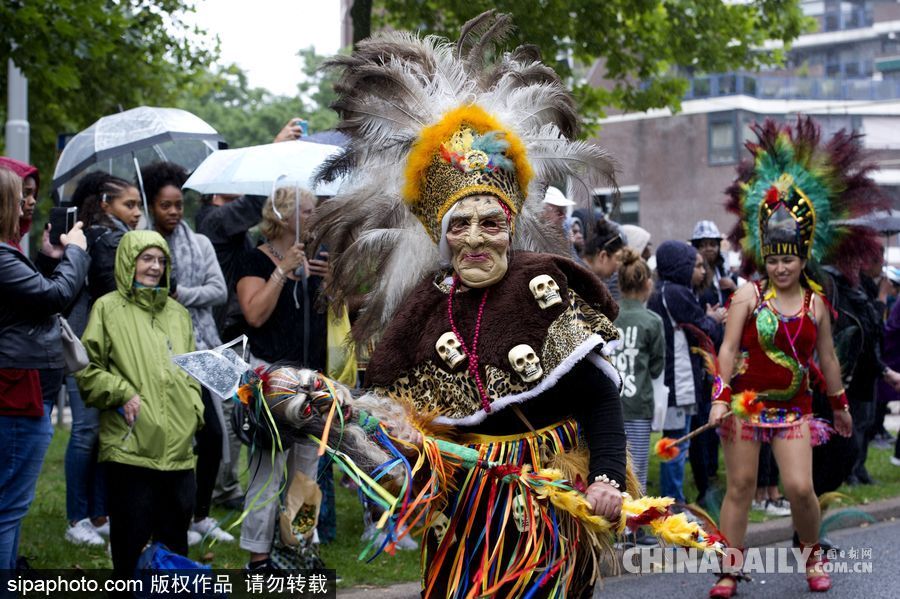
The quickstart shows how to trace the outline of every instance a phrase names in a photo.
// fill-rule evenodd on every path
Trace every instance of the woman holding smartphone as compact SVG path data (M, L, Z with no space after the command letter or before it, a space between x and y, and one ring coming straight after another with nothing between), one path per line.
M83 285L89 261L81 222L60 238L63 248L59 263L46 278L16 245L24 200L21 179L11 170L0 167L0 444L4 448L0 462L0 568L15 571L21 522L34 498L36 484L53 431L49 417L62 383L65 364L57 314L71 303Z

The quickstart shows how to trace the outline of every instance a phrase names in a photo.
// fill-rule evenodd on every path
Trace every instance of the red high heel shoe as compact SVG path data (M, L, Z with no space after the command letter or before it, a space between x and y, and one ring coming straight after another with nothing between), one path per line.
M719 577L715 585L709 590L709 597L715 599L715 598L728 599L737 594L737 584L739 580L750 580L742 571L743 559L739 563L729 559L727 566L724 562L725 557L732 556L732 552L739 551L742 557L746 548L728 548L728 556L720 556L719 561L722 573ZM729 585L726 581L730 581Z
M709 597L712 599L718 598L725 599L730 599L737 591L737 579L735 576L728 574L723 574L709 592ZM730 580L732 584L722 584L725 580Z
M831 580L830 576L821 566L829 561L824 556L819 543L812 545L806 545L801 542L800 545L801 551L808 548L813 549L806 562L806 574L808 586L811 592L827 592L831 587Z

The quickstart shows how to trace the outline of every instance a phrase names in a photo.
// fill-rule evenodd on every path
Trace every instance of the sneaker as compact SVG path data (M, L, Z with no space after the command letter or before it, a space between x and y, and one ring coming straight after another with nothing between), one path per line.
M187 533L188 545L190 546L194 546L200 543L203 539L203 535L193 530L188 529Z
M66 540L74 544L79 545L95 546L97 547L105 545L105 541L98 533L87 517L77 522L75 525L69 526L65 534Z
M360 540L368 541L375 538L374 547L380 547L384 542L386 537L385 533L377 529L375 524L371 523L366 526ZM395 543L398 550L414 550L418 548L417 542L408 534Z
M416 541L412 538L410 534L407 534L397 541L396 547L401 550L414 550L418 549L418 545Z
M189 530L197 533L205 537L210 537L221 542L234 542L234 536L220 528L218 521L209 516L198 522L194 521L191 522Z
M259 573L280 571L280 568L269 558L249 563L245 567L245 571Z
M764 509L765 513L772 516L781 517L791 515L790 505L787 499L783 498L783 497L775 500L766 500Z
M108 538L110 533L110 528L109 519L107 518L106 522L99 526L92 525L97 533L103 537Z
M890 463L894 466L900 467L900 458L892 456L890 458Z
M760 511L766 511L766 500L758 501L754 499L751 505L751 510Z
M637 532L635 542L637 546L650 547L659 545L658 538L647 532L644 528L640 528Z

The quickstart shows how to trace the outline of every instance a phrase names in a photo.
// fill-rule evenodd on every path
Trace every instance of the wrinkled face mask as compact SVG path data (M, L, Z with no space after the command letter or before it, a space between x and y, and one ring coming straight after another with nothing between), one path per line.
M490 195L479 195L465 198L456 204L448 224L446 238L451 254L451 265L463 284L471 288L484 288L499 282L504 276L508 268L508 255L510 244L510 231L506 213L500 206L499 200Z

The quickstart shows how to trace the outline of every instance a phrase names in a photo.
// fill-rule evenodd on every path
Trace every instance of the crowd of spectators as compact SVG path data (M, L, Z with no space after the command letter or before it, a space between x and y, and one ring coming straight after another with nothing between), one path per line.
M249 452L248 489L241 488L238 469L243 447L230 400L202 389L170 361L174 354L219 347L243 334L247 336L251 366L290 364L325 371L329 324L319 299L330 278L327 248L306 248L309 220L320 199L305 189L279 188L270 196L206 195L192 225L185 217L184 184L189 174L179 165L163 161L143 167L141 179L149 213L143 214L139 184L97 171L82 177L71 199L81 220L54 245L47 230L33 262L19 243L30 226L40 179L37 170L3 158L0 169L0 426L9 442L0 485L0 567L16 569L20 524L27 513L53 432L50 416L64 384L73 425L65 457L67 542L101 547L109 537L114 568L121 576L132 572L143 548L152 538L181 554L205 537L231 543L235 537L210 515L214 503L245 513L239 533L251 569L276 568L270 557L279 503L271 499L282 487L281 476L300 474L320 482L330 500L331 471L309 443L296 443L279 452ZM651 430L679 438L709 418L711 380L692 348L700 344L696 330L720 344L730 296L744 282L715 222L702 219L684 239L654 243L649 232L636 225L620 225L601 214L578 210L559 188L549 187L543 202L545 224L559 235L572 259L605 282L622 309L616 322L623 340L612 360L623 375L622 399L629 450L640 485L680 501L708 505L719 475L719 443L714 430L697 437L657 473L648 471ZM816 492L832 490L842 483L877 484L865 467L869 444L894 442L883 426L887 403L898 399L900 357L900 271L872 263L851 274L826 266L821 284L839 316L833 329L855 424L851 440L837 437L815 452ZM791 508L779 491L778 472L767 443L762 445L755 507L772 515L788 515ZM66 373L59 317L63 317L87 349L89 365L76 373ZM689 461L698 497L685 497L684 475ZM275 141L293 140L301 133L288 124ZM891 463L900 467L899 444ZM322 528L319 540L334 538Z

